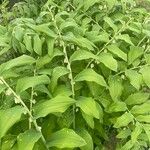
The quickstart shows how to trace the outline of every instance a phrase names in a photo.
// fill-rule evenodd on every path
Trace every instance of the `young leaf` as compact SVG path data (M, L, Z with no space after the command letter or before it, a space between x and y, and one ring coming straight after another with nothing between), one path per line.
M40 139L41 135L42 134L34 130L28 130L26 131L25 132L18 135L17 140L18 149L21 150L32 150L34 146L35 143Z
M150 115L140 115L135 118L140 122L150 123Z
M99 110L97 109L95 100L90 97L80 97L77 101L76 106L80 107L84 113L88 115L96 118L99 119Z
M149 77L150 73L150 67L149 66L145 66L147 67L144 67L140 69L140 73L141 73L144 81L146 85L150 88L150 75Z
M122 115L123 116L118 117L116 123L114 125L115 128L118 128L126 126L131 122L133 121L133 115L129 113L128 114L127 112Z
M16 106L8 109L2 110L0 110L0 139L5 135L10 128L11 127L17 122L21 119L21 115L25 112L24 108L20 106Z
M122 93L123 89L122 82L120 78L118 77L110 77L108 82L109 84L109 91L111 96L113 100L113 101L117 101L120 97Z
M118 35L116 38L117 40L119 40L117 39L122 40L131 45L134 45L131 40L130 36L127 34L120 34L122 35Z
M77 134L71 129L63 128L65 129L62 129L52 134L50 138L48 139L47 146L50 147L56 147L61 149L64 148L72 148L79 147L83 146L87 144L85 140L80 136Z
M94 71L95 70L89 69L84 69L84 70L77 75L76 74L75 81L77 82L81 81L85 81L94 82L102 86L108 87L107 86L107 85L103 77Z
M105 110L109 113L118 112L126 111L127 109L127 107L125 103L123 102L118 101L116 102L115 102L108 106L109 107Z
M46 116L51 113L55 113L59 112L62 113L66 111L67 109L68 108L76 102L75 100L69 97L61 95L60 95L56 96L56 97L46 101L41 102L34 106L34 114L35 118L45 117Z
M28 77L22 78L17 81L16 92L19 93L20 93L28 89L29 88L34 87L41 84L49 84L50 81L48 76L44 75L40 75L42 76L38 76Z
M80 147L81 150L93 150L94 146L93 145L93 141L91 135L84 129L80 129L78 130L77 131L78 135L79 135L84 139L87 144L84 146Z
M141 133L142 131L142 127L140 123L136 122L135 128L131 134L131 140L134 145L138 139L138 137Z
M51 82L50 86L52 91L53 92L57 85L57 82L60 77L65 75L69 73L69 70L67 68L60 66L56 67L55 67L52 72Z
M150 111L150 102L145 102L144 104L140 105L135 105L133 108L132 106L131 113L136 114L148 114Z
M144 103L146 101L147 101L150 95L150 94L146 93L138 92L139 93L135 93L130 95L129 96L125 101L126 104L128 105L132 105Z
M37 33L34 37L34 50L38 55L42 55L42 42L38 34Z
M70 62L80 60L89 59L93 59L97 60L99 58L91 52L84 50L78 50L76 51L72 54L70 58Z
M97 57L99 57L99 61L102 63L111 70L116 71L117 71L118 64L117 63L117 62L110 53L105 53L104 52L100 53L101 54Z
M128 54L128 64L130 65L131 64L138 58L143 54L144 49L141 47L132 46L131 45L130 50Z
M2 72L10 69L16 67L20 66L33 64L35 61L35 59L31 57L26 55L22 55L22 56L16 58L8 61L7 62L0 65L0 73L2 73Z
M117 55L117 56L125 61L127 61L127 54L123 52L119 47L118 49L118 46L114 44L107 46L107 49L114 54Z
M26 34L24 36L23 43L25 44L25 48L31 53L33 52L32 41L32 37L30 35Z
M137 72L138 71L132 70L127 70L126 72L125 70L125 74L129 79L131 84L132 84L138 91L142 83L142 75Z

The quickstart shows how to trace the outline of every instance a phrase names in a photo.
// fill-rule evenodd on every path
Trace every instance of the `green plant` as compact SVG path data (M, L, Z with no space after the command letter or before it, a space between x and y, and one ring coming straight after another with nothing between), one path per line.
M143 150L150 146L150 74L150 14L143 8L137 7L135 0L66 0L62 1L56 0L41 1L27 0L26 1L17 3L11 10L7 9L6 1L1 5L4 11L1 12L2 19L0 27L0 122L0 145L2 150L44 150L48 149L53 150L62 149L67 150L71 149L92 150L112 149L117 150ZM11 60L3 56L7 54L11 55Z

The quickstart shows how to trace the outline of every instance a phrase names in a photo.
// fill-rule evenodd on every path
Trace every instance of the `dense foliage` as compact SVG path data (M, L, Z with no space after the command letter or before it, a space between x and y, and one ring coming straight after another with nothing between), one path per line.
M16 3L11 9L8 5L8 1L4 0L0 7L0 111L0 150L56 150L60 149L69 150L102 150L106 149L119 150L141 150L148 149L150 145L150 13L144 8L139 7L139 3L134 0L40 0L27 0Z

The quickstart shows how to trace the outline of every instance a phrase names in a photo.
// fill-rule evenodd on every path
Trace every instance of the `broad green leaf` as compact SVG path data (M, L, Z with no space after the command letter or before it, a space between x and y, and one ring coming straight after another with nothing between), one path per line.
M84 11L86 11L96 3L100 0L85 0L83 4L84 8Z
M131 45L130 50L128 54L128 64L130 65L131 64L138 58L143 54L144 49L141 47L132 46Z
M144 103L146 101L147 101L150 95L149 93L145 93L140 92L136 93L129 95L127 99L126 98L125 102L127 105L132 105Z
M37 33L34 37L34 50L38 55L42 55L42 42L38 34Z
M82 111L82 115L88 125L93 129L94 129L94 118L93 117L86 114Z
M137 72L138 71L132 70L128 70L124 72L126 73L125 74L129 79L131 84L138 90L139 90L142 83L142 75Z
M141 73L144 81L146 85L150 88L150 66L145 66L147 67L144 67L140 69L140 73Z
M94 99L90 97L80 97L77 101L76 106L80 107L84 113L88 115L96 118L99 119L99 111L96 105L96 103Z
M80 129L78 130L77 131L78 135L79 135L85 140L87 144L84 146L80 147L81 150L93 150L94 145L93 147L93 141L91 135L84 129Z
M32 150L34 146L35 143L40 139L41 135L42 134L36 131L31 129L32 130L28 130L23 133L19 134L17 138L17 142L18 148L20 150Z
M27 23L26 25L32 29L38 32L44 33L45 34L50 37L53 37L54 38L58 36L54 33L53 29L52 31L49 27L48 28L49 24L45 24L37 25Z
M131 140L134 145L138 139L138 137L141 133L142 131L142 127L140 123L136 122L135 127L135 128L131 134Z
M117 45L113 44L108 46L107 45L107 49L114 54L117 55L117 56L125 61L127 61L127 54L120 49Z
M20 93L28 89L29 88L34 87L41 84L49 84L50 81L48 76L44 75L39 75L41 76L26 77L22 78L17 81L16 92L19 93Z
M129 113L127 113L127 112L122 115L123 116L118 117L114 125L115 128L118 128L126 126L131 122L133 121L133 115Z
M10 69L16 67L20 66L33 64L35 61L35 59L31 57L26 55L22 55L22 56L16 58L8 61L9 62L4 63L0 65L0 73L2 73L2 72Z
M23 43L25 44L25 48L31 53L33 52L32 41L32 37L30 35L26 34L24 36Z
M121 150L130 150L133 146L133 144L131 140L130 140L124 145L122 145L124 146L119 149Z
M68 108L76 102L75 100L67 96L60 95L56 96L56 97L46 101L41 102L34 106L34 116L37 118L44 117L51 113L55 113L59 112L62 113L66 111L67 109Z
M133 108L132 106L131 113L136 114L146 114L150 113L150 102L145 102L144 104L140 105L135 105Z
M149 64L150 66L150 54L145 54L145 58L148 65Z
M70 87L68 87L65 85L58 85L54 91L53 95L55 96L59 95L70 96L72 95L72 91L71 91Z
M75 51L71 56L70 59L71 63L73 61L82 60L89 59L93 59L97 60L99 58L91 52L84 50L79 50Z
M67 68L60 66L56 67L55 67L52 72L51 82L50 85L52 92L53 92L57 85L57 82L60 77L65 75L69 73L69 70Z
M111 96L113 100L114 101L120 100L119 99L122 93L123 89L122 82L120 78L118 77L110 77L108 82L109 84L109 91Z
M117 62L110 53L105 53L104 52L100 53L101 54L97 57L99 57L99 61L102 63L111 70L116 71L117 71L118 64L117 63Z
M16 26L15 28L14 26L13 32L16 39L21 42L23 38L24 33L24 29L20 26Z
M150 143L150 128L149 128L145 125L143 125L143 127L147 136L149 140Z
M50 37L49 37L46 39L48 51L49 56L53 56L54 51L54 47L55 39Z
M116 0L105 0L107 3L109 9L111 9L115 6Z
M119 40L117 39L122 40L131 45L134 45L131 40L130 36L127 34L120 34L122 35L118 35L116 38L117 40Z
M114 24L112 19L108 17L104 17L104 21L114 30L115 33L117 30L117 26Z
M63 128L65 129L62 129L52 134L50 138L48 139L47 146L49 147L53 147L62 148L60 149L65 148L71 148L80 147L86 145L86 141L80 136L71 129Z
M129 136L131 135L131 131L128 127L128 129L124 129L122 130L121 128L121 130L117 135L116 137L120 139L125 139Z
M1 79L0 82L0 95L6 88L7 87L3 84L1 84Z
M89 69L85 69L77 75L75 77L75 81L77 82L81 81L85 81L94 82L102 86L103 86L107 87L107 85L103 77L94 71L95 70Z
M105 110L110 113L117 112L122 112L127 110L127 107L125 103L123 102L118 101L116 102L115 102L109 105L107 109Z
M135 118L140 122L150 123L150 115L140 115Z
M8 108L10 109L0 110L0 140L7 132L16 122L20 121L21 117L22 114L25 113L25 109L23 107L19 106L14 106L16 107Z

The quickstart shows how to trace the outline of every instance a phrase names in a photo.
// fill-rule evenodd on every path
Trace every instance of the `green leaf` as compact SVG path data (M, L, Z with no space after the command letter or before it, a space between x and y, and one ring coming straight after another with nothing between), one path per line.
M24 29L20 26L16 26L15 28L14 26L13 32L16 39L21 42L23 38L24 33Z
M107 49L114 54L117 55L117 56L125 61L127 61L127 54L122 51L117 45L113 44L108 46L107 45Z
M27 23L26 25L32 29L38 32L44 33L45 34L50 37L53 37L54 38L58 36L54 33L53 29L52 31L49 27L48 28L49 24L45 24L37 25Z
M80 97L77 101L76 106L80 107L84 113L88 115L96 118L99 119L99 110L97 108L96 103L94 99L90 97Z
M23 107L19 106L14 106L16 107L8 108L10 109L0 110L0 140L7 132L16 122L20 121L21 117L22 114L26 112L25 111Z
M94 82L102 86L103 86L107 87L107 85L103 77L94 71L95 70L89 69L85 69L77 75L76 76L74 80L77 82L81 81L85 81Z
M150 66L150 54L145 54L145 58L148 65L149 64Z
M87 1L84 1L83 5L84 7L84 11L86 11L92 6L100 0L86 0Z
M125 102L127 105L132 105L144 103L146 101L147 101L150 95L150 94L146 93L145 93L140 92L136 93L129 95L127 99L126 98Z
M60 149L65 148L71 148L80 147L86 145L86 143L84 139L80 136L77 134L71 129L63 128L65 129L62 129L52 134L47 143L47 146L49 147L53 147L62 148Z
M150 123L150 115L140 115L135 118L140 122Z
M52 72L51 82L50 86L53 93L54 91L55 87L56 89L58 79L62 76L63 76L69 73L69 70L67 68L60 66L56 67L55 67Z
M131 84L138 90L139 90L142 83L142 75L137 72L138 71L132 70L128 70L124 72L126 73L125 74L129 79Z
M9 62L4 63L0 65L0 73L1 73L12 68L20 66L33 64L35 61L35 59L31 57L26 55L22 55L22 56L16 58L8 61Z
M118 77L110 77L108 82L109 84L109 91L111 96L113 100L114 101L120 100L119 99L122 93L123 89L122 82L120 78Z
M37 33L34 37L34 50L38 55L42 55L42 42L38 34Z
M142 47L132 46L131 45L130 50L128 53L128 64L130 65L131 64L138 58L143 54L144 49Z
M127 113L125 113L121 116L117 118L116 123L114 125L115 128L118 128L126 126L131 122L132 122L134 117L133 116L132 114L125 112Z
M2 85L0 80L0 82L0 94L7 88L3 83Z
M94 129L94 118L93 117L86 114L82 111L82 115L88 125L93 129Z
M87 144L84 146L80 147L81 150L93 150L94 146L93 145L93 141L91 135L84 129L80 129L78 130L77 131L78 135L79 135L84 139Z
M117 63L117 62L110 53L105 53L104 52L100 53L101 54L97 57L99 57L99 61L102 63L111 70L116 71L117 71L118 64Z
M121 128L121 130L116 137L121 139L125 139L129 136L131 135L131 130L129 129L124 129L122 130Z
M16 92L19 93L20 93L28 89L29 88L34 87L41 84L49 84L50 81L48 76L44 75L42 75L40 76L26 77L22 78L17 81Z
M104 17L104 21L115 31L113 32L117 32L117 26L114 24L112 19L108 17Z
M53 56L54 50L55 39L50 37L49 37L46 39L48 51L49 56Z
M36 131L31 129L32 130L28 130L23 133L22 133L18 135L17 139L18 143L17 141L18 149L21 150L32 150L34 146L35 143L40 139L41 135L42 134Z
M118 35L116 38L117 40L119 40L117 39L122 40L131 45L134 45L131 40L130 36L127 34L120 34L122 35Z
M149 78L150 70L150 66L145 66L147 67L144 67L140 69L140 73L141 73L144 81L146 85L150 88L150 76Z
M99 58L97 56L90 52L85 50L78 50L76 51L72 54L70 58L70 62L80 60L91 59L95 59L96 60Z
M24 43L27 50L31 53L33 52L32 41L32 37L30 35L26 34L24 36L23 43Z
M51 113L55 113L59 112L62 113L66 111L67 109L68 108L76 102L75 100L67 96L60 95L56 96L56 97L46 101L41 102L34 106L34 116L37 118L44 117Z
M143 127L147 136L149 140L150 143L150 128L148 127L144 124Z
M110 104L106 110L107 112L111 113L116 112L120 112L128 110L127 109L126 104L124 102L116 101L118 102L113 102L115 103Z
M142 131L142 127L140 123L136 122L135 127L135 128L131 134L131 140L134 145L138 139L138 137L141 133Z
M133 146L133 144L131 140L130 140L124 145L122 145L124 146L119 149L121 150L130 150Z
M133 108L132 106L131 113L136 114L146 114L150 113L150 102L145 102L144 104L140 105L135 105Z

